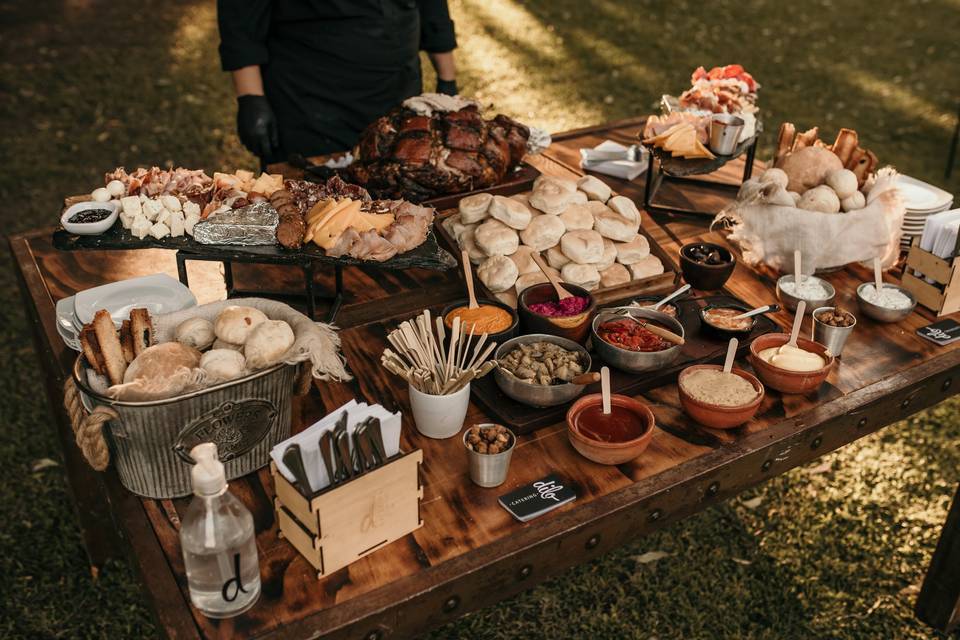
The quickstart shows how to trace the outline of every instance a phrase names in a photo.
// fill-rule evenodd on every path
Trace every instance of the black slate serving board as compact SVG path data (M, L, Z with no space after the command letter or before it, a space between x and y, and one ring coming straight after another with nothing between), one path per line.
M671 177L682 177L707 174L715 172L726 164L742 155L757 139L758 134L740 143L730 155L717 155L714 159L702 158L688 159L674 156L669 152L657 147L647 146L648 150L654 155L659 162L662 172Z
M744 304L736 298L728 295L713 295L683 299L675 303L678 309L678 319L684 327L686 339L680 355L672 365L663 369L638 374L628 373L610 366L611 392L627 395L634 395L674 381L682 370L691 365L714 362L721 363L726 353L728 340L716 338L701 331L699 313L700 308L709 304L719 305ZM499 389L492 374L471 382L471 392L474 399L492 416L518 434L525 434L542 427L563 421L571 403L545 408L534 408L512 400ZM770 318L760 315L752 333L746 338L739 340L738 357L744 357L754 339L765 333L780 332L778 327ZM591 352L593 370L598 371L604 364L596 352ZM582 394L599 393L601 386L597 383L587 387Z
M446 270L456 267L458 263L450 253L440 247L432 229L424 242L413 250L397 255L383 262L360 260L346 256L338 258L330 257L320 248L310 243L297 250L285 249L279 245L245 246L201 244L188 236L168 237L158 240L149 235L142 240L135 237L118 222L112 228L100 235L73 235L60 228L52 234L54 247L60 250L129 250L151 248L174 250L226 261L236 260L253 261L269 264L287 264L314 261L331 264L371 266L386 269L422 268L436 270Z

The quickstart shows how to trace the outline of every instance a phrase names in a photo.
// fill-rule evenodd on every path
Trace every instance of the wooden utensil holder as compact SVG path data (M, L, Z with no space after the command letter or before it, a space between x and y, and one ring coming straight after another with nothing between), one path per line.
M960 258L955 250L952 257L948 259L941 258L921 248L917 238L914 238L908 253L902 277L902 286L912 293L920 304L934 311L938 317L960 311ZM915 275L914 270L922 274L922 277ZM926 282L933 279L934 283Z
M275 489L274 503L281 536L286 538L317 571L317 579L344 567L421 527L420 506L423 495L420 472L423 456L421 449L405 454L399 454L380 466L341 484L323 490L313 495L305 495L297 485L288 481L271 461L270 467Z

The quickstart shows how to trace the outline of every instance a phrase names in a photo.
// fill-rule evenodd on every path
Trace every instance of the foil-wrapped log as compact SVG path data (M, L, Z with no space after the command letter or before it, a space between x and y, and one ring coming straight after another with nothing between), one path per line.
M226 245L242 245L247 246L276 244L276 230L280 216L269 202L260 202L240 208L219 213L195 225L193 231L194 240L203 244Z

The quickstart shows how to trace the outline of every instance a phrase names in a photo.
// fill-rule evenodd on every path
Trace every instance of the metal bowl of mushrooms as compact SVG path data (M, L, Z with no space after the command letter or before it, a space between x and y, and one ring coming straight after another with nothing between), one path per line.
M496 351L495 358L498 364L494 372L494 378L499 388L509 397L518 402L535 407L550 407L570 402L582 393L588 384L599 380L599 374L590 371L592 361L588 352L582 345L562 337L544 334L531 334L514 338L505 342Z

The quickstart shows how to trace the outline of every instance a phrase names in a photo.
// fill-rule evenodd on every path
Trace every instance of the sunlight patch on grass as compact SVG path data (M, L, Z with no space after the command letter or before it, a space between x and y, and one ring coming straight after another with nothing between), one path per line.
M189 65L195 65L210 55L210 44L219 42L216 18L216 7L214 3L203 3L198 5L187 8L179 20L171 41L169 52L173 70L176 71Z

